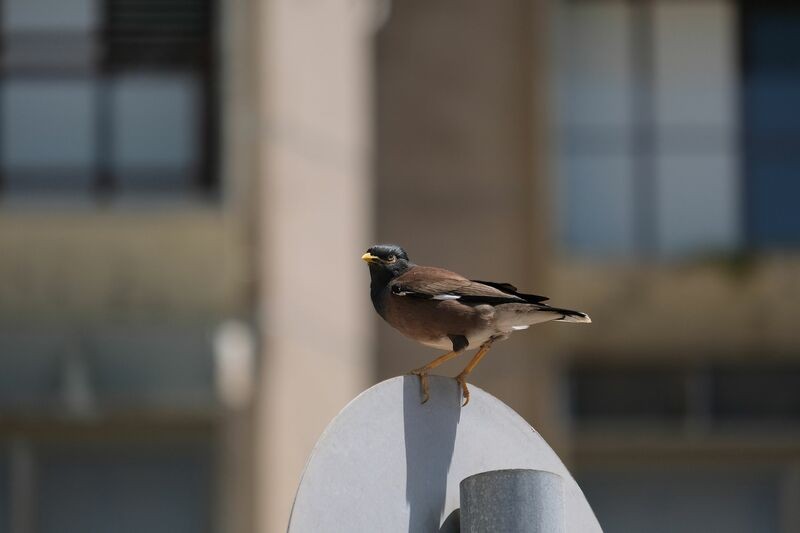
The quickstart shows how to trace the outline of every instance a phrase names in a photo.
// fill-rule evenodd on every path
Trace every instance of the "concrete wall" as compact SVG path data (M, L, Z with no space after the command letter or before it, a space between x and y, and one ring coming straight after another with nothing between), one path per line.
M587 265L563 260L554 263L552 280L559 296L591 312L596 323L587 334L579 336L560 336L559 345L562 352L593 357L691 359L699 357L755 357L794 356L800 348L800 332L797 328L796 310L800 295L800 262L797 258L774 256L755 260L742 260L698 262L684 265L660 266Z
M247 275L246 250L236 228L218 206L117 208L29 209L16 211L13 206L0 214L0 273L5 281L0 288L0 322L8 326L15 323L59 321L77 324L85 324L135 320L154 323L167 318L181 320L203 319L242 312Z

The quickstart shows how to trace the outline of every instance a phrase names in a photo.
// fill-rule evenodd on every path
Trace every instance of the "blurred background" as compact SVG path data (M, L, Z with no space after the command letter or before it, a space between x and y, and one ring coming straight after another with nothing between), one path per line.
M358 257L373 242L398 242L417 263L448 267L475 278L507 281L592 315L592 326L547 324L499 345L472 376L475 383L508 403L540 431L572 469L607 532L800 532L800 74L800 7L791 2L729 0L4 0L0 1L0 484L0 533L141 532L284 532L303 463L324 426L352 397L371 384L421 365L438 354L402 338L374 316L368 297L368 272ZM446 364L441 373L455 375L467 359Z

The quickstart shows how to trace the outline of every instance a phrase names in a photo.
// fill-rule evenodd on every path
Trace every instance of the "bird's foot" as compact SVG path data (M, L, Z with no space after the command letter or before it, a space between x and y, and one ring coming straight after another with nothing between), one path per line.
M421 404L425 404L429 399L429 390L428 375L426 370L422 368L410 370L410 374L415 375L419 377L421 390L422 398Z
M460 387L462 392L463 400L462 407L466 406L470 400L470 394L469 390L467 386L466 378L466 374L462 373L455 378Z

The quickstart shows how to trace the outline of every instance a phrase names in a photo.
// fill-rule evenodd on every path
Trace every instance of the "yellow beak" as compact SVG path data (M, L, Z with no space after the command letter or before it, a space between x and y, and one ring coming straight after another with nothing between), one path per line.
M366 252L368 253L363 254L361 258L363 260L368 263L376 262L380 260L379 259L378 257L371 254L372 253Z

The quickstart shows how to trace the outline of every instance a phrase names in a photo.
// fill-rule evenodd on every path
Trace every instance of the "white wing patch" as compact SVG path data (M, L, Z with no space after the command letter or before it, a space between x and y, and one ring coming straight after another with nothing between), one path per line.
M516 326L512 326L512 330L515 331L525 330L529 328L531 326L527 325L520 325Z
M441 295L436 295L432 297L432 299L437 300L456 300L460 299L460 296L451 294L439 294Z

